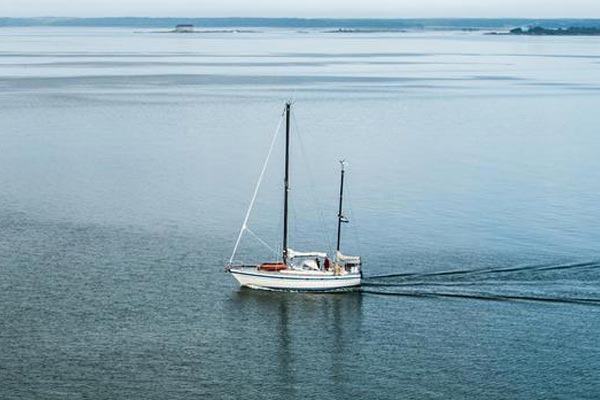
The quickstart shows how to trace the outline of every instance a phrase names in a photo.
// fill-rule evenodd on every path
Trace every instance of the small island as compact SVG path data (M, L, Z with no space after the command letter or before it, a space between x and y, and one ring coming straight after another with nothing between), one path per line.
M520 27L512 29L508 32L504 33L494 32L488 33L494 35L518 35L541 36L600 36L600 27L579 27L575 26L566 28L546 28L538 26L534 27Z

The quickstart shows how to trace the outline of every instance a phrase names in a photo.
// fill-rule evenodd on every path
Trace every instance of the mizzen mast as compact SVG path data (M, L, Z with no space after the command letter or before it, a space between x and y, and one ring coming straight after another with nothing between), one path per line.
M348 222L347 218L343 214L343 200L344 178L345 173L344 168L345 164L345 160L340 160L341 170L340 184L339 203L338 220L337 233L337 237L336 254L340 252L341 240L341 224Z

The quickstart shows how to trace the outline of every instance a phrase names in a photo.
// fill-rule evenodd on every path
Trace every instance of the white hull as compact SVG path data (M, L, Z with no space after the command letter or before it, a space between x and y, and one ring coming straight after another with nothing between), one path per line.
M337 276L330 272L312 271L293 271L289 270L281 271L264 271L260 270L255 267L230 268L229 271L240 284L242 286L259 289L298 291L328 291L345 290L360 286L361 282L361 277L360 273L341 275Z

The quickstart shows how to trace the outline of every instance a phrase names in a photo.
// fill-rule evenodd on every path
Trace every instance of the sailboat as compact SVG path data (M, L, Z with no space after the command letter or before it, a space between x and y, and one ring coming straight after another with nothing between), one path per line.
M344 160L340 162L341 166L339 201L337 221L337 242L334 260L331 263L326 252L299 252L288 247L288 211L290 188L290 124L291 102L286 102L284 111L286 124L285 135L283 214L282 251L280 260L252 265L233 263L243 233L248 230L247 223L275 141L276 133L249 207L229 262L225 269L243 286L255 289L298 291L334 291L347 290L360 286L362 277L361 264L361 258L357 256L348 256L341 253L341 234L342 224L348 221L343 212L343 202L345 166Z

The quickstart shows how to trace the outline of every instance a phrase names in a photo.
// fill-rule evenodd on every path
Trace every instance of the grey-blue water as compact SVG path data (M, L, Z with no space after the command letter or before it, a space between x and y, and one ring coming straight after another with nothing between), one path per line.
M257 33L157 34L121 29L65 28L3 28L0 32L0 393L1 399L258 399L355 398L498 399L592 399L600 397L600 131L600 47L596 38L486 36L479 33L428 33L332 34L309 31L264 30ZM240 290L223 268L229 257L285 100L294 98L291 243L296 250L331 250L335 232L339 157L348 160L346 212L351 221L343 235L344 252L363 255L366 283L362 292L327 295ZM249 224L253 231L277 250L281 226L281 145L279 141ZM245 236L237 258L247 261L270 259L272 252L251 236Z

